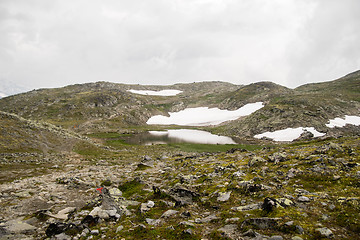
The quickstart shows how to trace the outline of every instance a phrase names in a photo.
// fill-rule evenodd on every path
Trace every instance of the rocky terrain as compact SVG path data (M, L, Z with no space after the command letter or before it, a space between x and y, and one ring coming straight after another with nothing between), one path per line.
M325 125L330 119L347 115L359 115L360 72L356 72L334 81L302 86L296 89L290 89L268 82L264 82L241 86L219 82L210 82L161 86L147 86L116 84L103 82L69 86L62 88L37 90L0 99L0 239L241 239L293 239L360 239L360 126L348 125L342 128L329 128ZM242 144L228 145L185 144L137 145L127 143L124 139L136 133L164 129L169 127L145 124L150 116L201 106L232 110L257 101L264 102L264 107L250 115L215 126L197 128L238 138ZM253 139L255 133L299 126L314 127L327 135L316 139L307 132L293 142L279 143L264 139ZM131 93L126 90L162 90L170 88L183 91L179 95L167 97L161 96L147 96Z
M143 155L129 162L108 158L73 156L67 156L60 160L37 161L36 169L40 169L50 163L49 171L39 176L23 177L1 184L0 221L1 239L42 239L46 238L61 239L318 239L322 238L345 239L358 239L360 230L359 219L360 184L359 138L348 138L344 138L295 143L291 145L272 146L252 151L241 149L234 149L221 153L158 152L154 156ZM3 155L2 167L16 163L21 157L11 157ZM155 146L149 146L147 151L154 151ZM29 159L39 159L38 155Z

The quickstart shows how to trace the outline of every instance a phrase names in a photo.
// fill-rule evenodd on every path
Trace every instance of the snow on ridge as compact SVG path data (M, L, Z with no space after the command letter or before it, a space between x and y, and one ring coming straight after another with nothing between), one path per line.
M360 117L356 116L353 116L345 115L345 117L344 119L340 118L331 119L328 124L326 124L327 127L332 128L339 127L343 127L347 124L356 125L354 126L359 126L360 124Z
M126 90L132 93L143 95L161 96L174 96L184 91L169 89L157 91L147 90L139 90L129 89L131 90Z
M161 115L157 115L150 118L147 122L147 124L154 125L152 124L170 125L174 124L178 125L189 126L199 126L216 125L230 120L234 120L240 117L249 115L256 111L260 109L264 106L262 102L257 102L248 104L236 110L232 111L226 110L222 110L218 108L212 108L204 107L190 108L177 112L169 112L169 117Z
M264 137L266 137L274 140L275 141L292 141L300 137L303 132L307 131L311 132L314 136L315 137L320 137L325 135L325 133L318 132L314 127L300 127L296 128L288 128L272 132L267 132L260 134L255 135L254 137L260 139Z

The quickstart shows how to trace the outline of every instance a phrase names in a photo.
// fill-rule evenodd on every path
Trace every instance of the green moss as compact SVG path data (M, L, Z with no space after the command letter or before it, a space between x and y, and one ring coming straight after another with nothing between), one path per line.
M138 194L142 195L146 194L146 192L142 190L144 186L138 179L134 179L132 180L127 182L119 186L119 188L122 192L123 193L123 197L127 198L133 196L131 195Z

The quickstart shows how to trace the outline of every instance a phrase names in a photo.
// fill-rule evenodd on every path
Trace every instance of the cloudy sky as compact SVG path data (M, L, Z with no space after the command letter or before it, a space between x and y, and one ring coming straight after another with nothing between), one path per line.
M209 80L220 80L240 84L268 80L290 87L295 87L305 83L331 80L360 69L360 0L182 0L70 0L0 0L0 81L27 86L31 88L56 87L77 83L91 82L102 80L125 83L154 84L168 84Z

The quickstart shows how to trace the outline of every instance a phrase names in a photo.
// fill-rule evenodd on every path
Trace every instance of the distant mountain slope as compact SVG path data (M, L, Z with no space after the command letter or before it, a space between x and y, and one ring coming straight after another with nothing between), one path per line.
M154 86L130 85L102 82L97 83L79 84L69 86L61 88L36 90L29 92L8 97L0 100L0 110L17 114L25 118L34 119L45 120L55 124L76 130L82 130L86 131L91 128L106 128L111 127L116 128L134 125L141 125L145 124L148 118L155 114L166 114L170 111L178 111L190 106L216 106L223 100L226 93L236 90L239 86L228 83L218 82L206 82L186 84L178 84L171 86ZM145 96L129 92L130 89L141 90L154 90L175 89L183 91L181 94L172 97L152 96Z
M250 98L261 99L267 102L266 106L249 116L236 120L218 128L217 131L226 133L230 135L250 136L267 131L272 131L279 130L290 127L314 127L320 131L326 132L337 131L334 129L330 130L325 125L329 120L338 117L343 117L346 115L356 115L360 116L360 72L355 72L337 80L328 82L304 85L293 90L276 88L267 95L265 90L261 91L255 95L251 93ZM239 103L244 101L249 97L238 94L239 90L233 95L232 102ZM259 89L262 83L257 83L247 86L252 88Z
M251 137L262 132L279 130L290 127L314 127L319 131L325 132L330 130L324 125L331 119L348 115L360 115L360 72L355 72L337 80L328 82L304 85L295 89L291 89L269 82L260 82L242 86L221 82L204 82L184 84L177 84L169 86L157 86L131 85L103 82L71 85L61 88L37 90L0 99L0 110L17 114L25 118L43 120L79 132L86 133L90 131L115 130L126 127L146 125L146 121L152 116L160 114L166 115L170 112L176 112L191 107L215 107L231 110L237 109L248 103L264 101L265 107L248 116L216 126L213 131L228 135L244 137ZM160 90L171 89L182 90L180 94L171 97L142 95L129 92L130 89L139 90Z
M81 139L80 136L62 129L53 125L47 123L27 120L14 114L12 114L0 111L0 153L11 152L35 152L39 153L58 152L68 152L72 151L73 145Z

